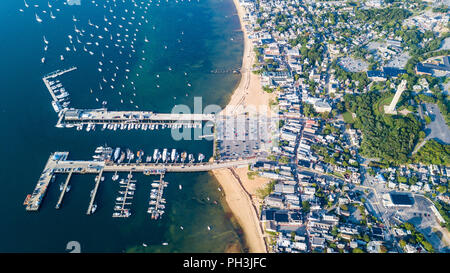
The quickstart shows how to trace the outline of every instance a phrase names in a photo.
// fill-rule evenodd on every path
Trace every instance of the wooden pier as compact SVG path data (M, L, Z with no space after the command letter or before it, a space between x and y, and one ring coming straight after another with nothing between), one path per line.
M116 217L125 218L129 216L128 211L130 210L124 207L131 204L131 202L127 202L127 199L131 199L135 196L129 196L129 191L133 191L133 193L135 189L130 189L131 183L135 183L138 181L130 179L132 178L132 171L130 171L127 177L127 181L125 185L120 185L121 188L125 188L125 192L123 196L123 200L121 201L116 201L116 205L117 205L121 206L119 210L115 209L116 211L120 211L119 213L117 212L113 213L113 217L118 218Z
M54 88L49 80L49 79L53 79L64 74L72 71L77 69L77 67L71 67L71 68L63 70L58 70L43 77L42 79L50 94L54 102L58 102L59 101L55 94L54 89L56 88ZM59 88L58 86L56 89Z
M67 188L69 184L69 182L73 172L73 170L72 170L69 172L64 185L62 190L61 191L58 201L55 208L58 209L59 209L62 203L62 201L66 192Z
M147 212L150 214L152 219L157 219L161 217L164 212L165 204L164 206L165 201L163 202L164 199L162 198L164 190L164 189L168 184L169 183L164 181L164 172L160 173L160 178L159 180L155 180L152 182L157 183L158 183L158 186L156 190L157 191L156 198L152 198L153 192L153 188L150 194L150 197L149 208ZM155 201L155 204L150 204L151 201Z
M92 213L92 208L94 204L95 199L98 189L100 183L102 179L103 171L103 169L101 169L99 174L95 179L95 185L93 191L88 208L86 214L89 215Z

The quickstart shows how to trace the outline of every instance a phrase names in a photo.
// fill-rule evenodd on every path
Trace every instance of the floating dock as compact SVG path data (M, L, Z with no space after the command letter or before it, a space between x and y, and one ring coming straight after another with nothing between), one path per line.
M61 191L60 196L56 205L56 209L59 209L60 207L65 194L71 177L73 172L73 170L72 170L69 172L64 185Z
M151 190L150 196L149 207L147 213L151 214L151 218L156 220L157 219L161 217L164 212L165 206L165 199L161 197L163 197L164 188L167 187L168 184L169 183L163 180L165 172L161 172L163 173L160 173L160 179L158 180L154 180L152 184L152 188L156 188Z
M95 180L95 184L91 197L90 201L86 214L89 215L92 213L92 208L94 204L95 199L98 189L100 183L102 179L103 171L104 170L103 167L100 171L98 176L96 176Z
M68 97L68 94L62 86L62 85L57 79L55 83L50 79L55 79L60 76L64 74L72 71L77 69L77 67L71 67L71 68L63 70L58 70L43 77L42 79L44 83L52 98L52 104L54 108L55 112L59 113L62 110L66 108L60 104L64 99L64 98ZM56 95L56 92L60 92L62 89L62 92L67 93L65 97L58 97L58 95ZM68 106L69 102L67 102ZM60 96L63 94L59 95Z
M134 195L130 197L130 192L134 192L132 193L134 194L135 189L133 185L137 182L136 180L132 180L132 172L131 170L127 176L126 183L127 184L121 184L120 187L125 189L125 191L122 197L122 201L116 201L116 206L117 206L121 207L119 209L115 209L116 212L113 213L112 217L116 217L125 218L130 216L131 214L129 210L129 208L124 208L128 205L131 205L131 202L126 202L131 199L132 199Z

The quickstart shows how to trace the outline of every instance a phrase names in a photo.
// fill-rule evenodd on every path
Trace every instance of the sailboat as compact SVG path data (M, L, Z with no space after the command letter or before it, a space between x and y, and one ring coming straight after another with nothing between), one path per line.
M36 21L40 23L42 22L42 18L41 20L38 15L35 13Z
M45 58L44 56L41 60L41 63L44 63L45 62Z
M53 19L57 18L52 14L52 13L50 10L50 17Z
M43 37L44 43L47 44L48 44L48 42L45 37L44 35Z

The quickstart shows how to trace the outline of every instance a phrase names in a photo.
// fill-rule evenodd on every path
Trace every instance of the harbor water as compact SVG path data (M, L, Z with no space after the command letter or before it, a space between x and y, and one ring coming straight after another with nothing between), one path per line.
M100 126L89 132L72 128L54 128L58 117L51 105L51 97L42 80L43 76L56 70L77 66L76 70L59 77L64 88L70 95L70 107L85 109L105 107L112 110L147 110L168 114L176 104L185 104L193 109L194 97L202 97L203 106L211 104L225 105L239 80L240 75L210 72L238 69L242 61L243 43L239 21L232 0L168 1L141 1L123 0L81 1L79 5L68 5L63 1L31 0L27 1L5 0L0 3L1 60L0 123L1 200L0 252L69 252L66 248L69 241L79 242L81 252L208 252L245 251L240 229L226 207L223 194L213 176L208 173L167 173L163 179L170 183L164 192L166 210L161 219L152 220L147 212L151 183L160 177L135 173L136 189L131 207L132 216L125 218L112 218L114 203L120 189L118 182L128 174L122 172L118 181L112 181L112 173L105 173L96 197L97 211L91 216L86 215L95 176L74 174L70 180L71 190L66 194L59 210L54 209L60 193L59 185L65 181L66 175L58 175L50 186L38 212L27 212L23 204L26 195L32 192L50 154L56 151L69 151L69 159L90 161L96 147L106 144L111 147L129 148L135 153L141 149L145 152L143 159L155 149L172 148L197 155L202 152L207 159L212 156L212 142L207 140L185 141L173 141L170 130L101 130Z

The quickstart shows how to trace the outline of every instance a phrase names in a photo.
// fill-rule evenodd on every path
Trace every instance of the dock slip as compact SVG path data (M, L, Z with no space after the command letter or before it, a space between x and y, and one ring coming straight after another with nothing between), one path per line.
M56 205L56 209L59 209L63 199L65 193L66 193L69 182L73 172L73 170L71 170L68 175L66 179L65 183L62 189L61 190L60 196Z
M244 166L257 162L258 158L252 158L219 162L182 163L117 163L106 161L94 161L66 160L70 152L54 152L49 157L42 173L36 185L34 190L28 199L26 206L26 211L38 211L41 203L45 195L53 176L57 174L71 174L66 178L65 188L67 187L72 174L99 174L89 206L88 210L88 214L90 214L103 172L141 172L145 174L162 174L166 172L203 172L217 169ZM58 204L60 205L65 194L62 191Z
M131 205L131 199L133 199L135 188L136 183L137 181L136 180L132 180L133 175L131 170L127 176L126 182L122 179L119 183L121 184L120 187L125 189L125 191L119 191L119 193L123 194L123 196L119 196L116 200L116 204L114 209L115 211L112 216L112 217L116 218L117 217L126 218L130 216L131 214L130 209L125 207L128 205Z
M155 219L155 220L161 217L164 212L166 200L163 197L164 188L168 186L168 182L164 181L164 172L160 174L160 179L158 180L154 180L152 184L151 185L154 189L151 190L150 196L149 207L147 211L151 216L151 219Z
M62 85L62 83L56 78L64 74L77 69L76 67L72 67L65 70L58 70L43 77L42 79L50 94L52 98L52 105L56 113L58 113L62 110L67 108L70 103L69 94Z
M89 215L93 212L92 210L94 203L98 188L100 183L102 179L103 171L104 169L102 168L98 176L96 176L95 180L95 184L91 197L90 201L86 214Z
M55 174L62 173L77 173L81 174L90 173L98 173L104 168L105 162L87 161L68 161L67 159L69 152L56 152L51 154L38 181L34 190L30 196L26 209L28 211L37 211L45 195L52 178Z
M77 69L78 68L74 66L67 69L61 70L57 70L46 75L42 78L45 79L54 78Z

